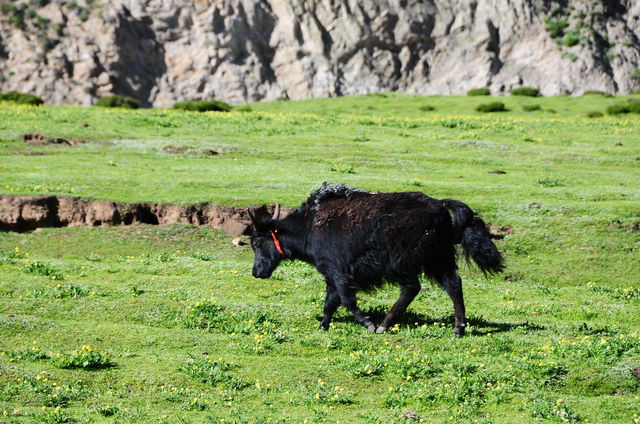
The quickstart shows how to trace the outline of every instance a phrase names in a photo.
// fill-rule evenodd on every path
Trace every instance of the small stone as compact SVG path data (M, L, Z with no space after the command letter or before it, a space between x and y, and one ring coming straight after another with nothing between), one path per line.
M237 237L232 240L232 244L237 247L242 246L247 244L241 237Z

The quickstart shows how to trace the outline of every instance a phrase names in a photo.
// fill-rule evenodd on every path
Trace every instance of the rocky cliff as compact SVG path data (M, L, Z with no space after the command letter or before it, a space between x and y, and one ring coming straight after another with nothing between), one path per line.
M624 94L640 89L640 1L468 0L199 0L0 0L0 91L16 90L41 95L47 103L92 104L98 97L118 93L139 99L143 105L168 106L180 100L215 98L233 103L284 98L296 99L386 91L402 91L423 94L463 94L470 88L489 87L494 94L508 93L513 86L535 86L545 95L596 90Z

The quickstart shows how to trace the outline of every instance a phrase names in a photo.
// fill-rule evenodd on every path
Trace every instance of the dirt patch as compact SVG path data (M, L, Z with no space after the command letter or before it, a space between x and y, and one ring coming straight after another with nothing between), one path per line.
M27 133L22 136L22 141L31 144L52 144L63 145L74 146L78 144L84 144L86 141L79 141L57 137L46 137L41 134L33 133Z
M163 153L173 154L196 155L204 156L209 155L216 155L229 152L235 150L231 148L213 147L199 147L181 146L167 145L162 148Z
M510 236L514 234L512 226L504 226L500 227L495 225L488 225L488 227L489 233L492 238L501 239L505 237L506 236Z
M640 221L631 221L623 222L619 220L614 221L609 223L609 227L614 227L621 228L626 232L640 232Z
M187 205L141 203L125 203L84 199L62 196L18 196L0 195L0 231L26 232L45 227L57 227L83 225L90 226L129 225L139 223L155 225L176 223L196 225L207 225L223 231L227 234L234 237L250 233L250 221L246 209L206 203ZM282 216L289 211L283 210ZM267 208L272 212L273 206Z

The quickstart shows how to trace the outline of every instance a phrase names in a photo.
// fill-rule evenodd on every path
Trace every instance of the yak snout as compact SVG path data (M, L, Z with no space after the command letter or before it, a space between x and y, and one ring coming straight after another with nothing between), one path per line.
M273 271L273 269L266 268L258 265L259 264L255 264L252 270L252 273L253 277L262 279L266 279L270 277Z

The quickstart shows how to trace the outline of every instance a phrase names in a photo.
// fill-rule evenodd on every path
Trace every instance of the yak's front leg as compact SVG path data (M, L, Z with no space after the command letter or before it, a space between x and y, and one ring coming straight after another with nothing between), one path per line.
M340 304L340 297L331 283L327 282L326 295L324 306L324 315L320 328L328 331L330 324L333 315L337 309Z
M385 332L391 325L394 321L404 313L408 306L410 304L420 291L420 286L419 281L416 279L402 284L400 296L394 305L389 311L380 325L375 332L380 334Z
M357 302L355 289L348 287L346 283L344 283L336 286L340 300L345 307L353 314L357 321L367 328L368 331L373 332L375 331L375 325L369 316L365 315L361 309L357 306Z

